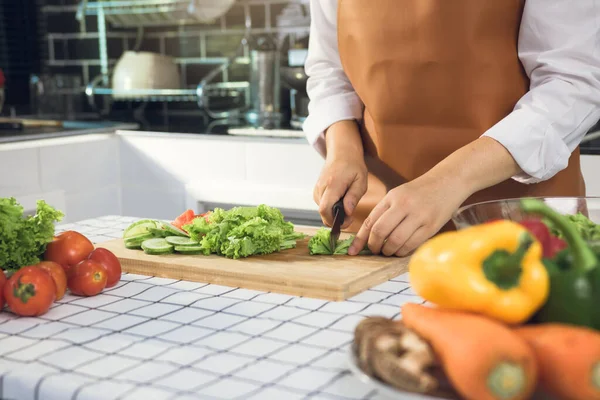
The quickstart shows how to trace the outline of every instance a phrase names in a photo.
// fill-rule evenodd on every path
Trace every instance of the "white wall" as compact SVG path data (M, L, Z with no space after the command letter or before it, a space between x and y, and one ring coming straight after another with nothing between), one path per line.
M283 209L304 210L314 214L317 208L312 199L312 190L324 162L309 145L297 140L263 140L195 135L157 134L145 134L137 132L123 132L118 134L104 134L7 144L0 145L0 197L15 196L27 209L34 207L36 199L42 198L66 212L67 223L105 215L119 215L171 219L187 208L195 208L199 203L219 204L253 204L266 203ZM600 156L582 156L582 164L589 196L600 196Z

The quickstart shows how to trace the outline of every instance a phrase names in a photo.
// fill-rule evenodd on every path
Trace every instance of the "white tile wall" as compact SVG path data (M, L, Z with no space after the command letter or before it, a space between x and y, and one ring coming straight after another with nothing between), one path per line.
M20 195L24 195L41 192L40 173L38 154L38 149L23 149L19 150L0 150L0 197L7 197Z
M67 193L66 198L66 209L67 211L63 222L74 222L107 215L121 215L121 203L120 205L121 191L117 184L111 184L110 186L97 188L98 187L92 186L87 189Z
M122 188L122 214L134 217L146 218L166 219L170 220L182 213L185 207L185 194L183 190L168 190L158 187L154 188L149 185L147 187L137 186L129 186L124 184Z
M246 160L247 180L260 183L289 185L293 183L294 187L307 187L312 189L320 174L324 162L322 158L311 146L295 144L263 143L247 143Z
M89 142L83 142L49 146L39 147L41 181L43 190L55 190L59 189L74 193L93 188L104 188L118 183L119 170L118 151L119 145L117 137L109 136L90 140Z
M138 136L122 136L121 154L123 186L143 184L169 188L199 179L216 180L243 180L245 176L245 167L244 162L245 144L241 142L177 138L177 139L161 136L156 137Z
M600 155L583 155L581 158L581 165L586 185L587 196L600 196Z

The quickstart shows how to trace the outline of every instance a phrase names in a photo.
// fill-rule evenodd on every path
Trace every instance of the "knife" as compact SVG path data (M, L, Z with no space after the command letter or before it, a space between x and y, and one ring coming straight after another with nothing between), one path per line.
M334 219L332 227L330 234L330 245L332 252L335 251L335 248L340 235L341 229L341 225L343 224L345 217L344 207L343 202L344 198L342 197L339 201L334 204L332 209L333 213Z

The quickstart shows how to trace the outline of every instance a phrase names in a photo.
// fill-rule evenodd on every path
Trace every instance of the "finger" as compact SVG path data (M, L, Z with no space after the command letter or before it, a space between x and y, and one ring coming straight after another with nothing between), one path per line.
M358 203L363 196L367 190L367 182L366 178L357 175L355 179L350 186L345 194L344 203L345 212L347 216L352 216L355 210Z
M363 223L351 245L348 251L348 255L355 255L359 253L364 248L368 241L371 230L381 215L385 213L389 207L388 203L382 201L374 208L366 219Z
M396 228L401 225L406 216L406 213L397 208L389 208L374 224L368 239L368 247L373 254L379 254L386 241L394 230Z
M344 222L341 227L341 229L345 229L352 225L353 221L354 223L354 218L350 216L346 216L344 220Z
M319 205L324 191L325 191L326 186L322 181L320 178L319 180L315 186L313 192L313 198L316 204Z
M395 254L400 257L404 257L407 256L413 252L422 244L429 239L433 235L427 227L423 226L416 230L404 244Z
M319 206L319 212L325 222L327 226L331 226L333 222L333 217L332 212L333 205L343 197L349 185L341 181L334 181L328 185L323 194L320 201Z
M408 240L422 225L418 220L418 219L409 215L399 223L397 227L392 231L382 249L382 253L386 256L392 256L396 254Z

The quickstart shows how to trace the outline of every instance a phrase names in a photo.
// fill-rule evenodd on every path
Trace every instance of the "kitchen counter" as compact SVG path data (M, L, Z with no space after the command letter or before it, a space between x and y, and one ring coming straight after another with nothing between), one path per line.
M65 121L63 127L26 128L22 131L4 130L0 130L0 144L5 143L10 143L57 138L103 133L109 132L113 133L118 130L132 130L136 129L140 126L135 123L130 123L106 121Z
M67 295L46 314L38 318L19 318L7 312L0 313L0 399L70 399L262 399L383 399L380 395L354 377L347 368L347 352L356 324L367 316L378 315L396 317L402 304L409 302L423 303L412 291L405 274L343 302L333 302L192 282L128 274L124 274L118 285L97 296L86 298ZM83 233L96 243L120 237L123 229L137 218L107 216L60 226L58 231L72 229Z

